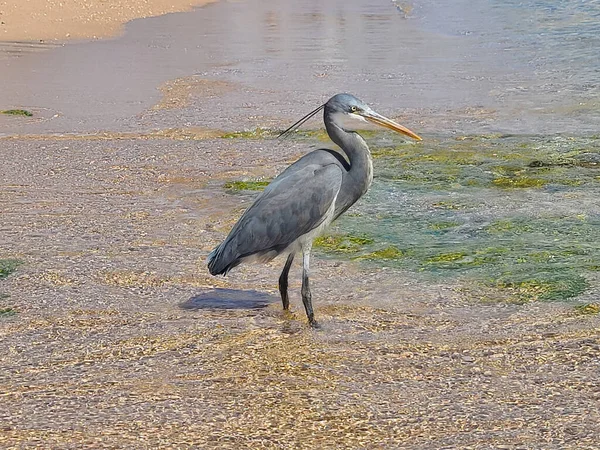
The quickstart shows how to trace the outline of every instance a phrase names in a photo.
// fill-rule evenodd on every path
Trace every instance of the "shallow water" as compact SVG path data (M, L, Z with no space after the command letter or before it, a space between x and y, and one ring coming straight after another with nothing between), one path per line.
M0 132L72 132L143 129L174 126L204 126L222 129L240 129L283 124L339 91L350 91L392 115L402 114L406 122L422 132L485 132L498 130L514 133L595 133L600 125L600 60L596 55L600 37L599 2L552 1L502 2L490 0L447 2L428 0L412 4L385 0L365 3L354 0L329 2L305 1L299 2L246 0L233 2L223 1L195 11L130 22L124 35L118 39L75 44L33 55L25 45L20 53L16 44L0 48L0 108L25 107L49 111L38 121L0 119ZM156 87L169 80L191 76L232 82L232 89L218 96L195 95L183 110L151 111L161 96Z
M404 268L426 279L463 281L511 291L496 294L512 301L547 300L562 300L586 293L599 293L598 272L600 268L600 211L597 200L600 193L600 141L596 138L572 138L533 136L469 136L433 139L424 144L399 143L387 136L374 148L376 180L366 197L354 207L351 213L341 218L333 232L334 240L321 245L325 253L337 257L351 258L365 263Z
M340 1L268 2L249 0L214 4L196 11L131 22L124 37L112 40L73 44L43 52L18 51L19 45L7 45L0 58L1 108L23 107L34 112L33 118L0 117L0 133L127 131L195 127L235 130L282 127L338 91L352 91L390 116L402 115L401 121L426 137L422 144L407 144L388 134L374 134L377 178L370 193L338 226L345 234L367 236L372 243L348 256L376 264L389 264L428 276L465 277L496 286L520 290L524 283L537 283L533 297L551 298L558 290L546 287L548 279L565 279L569 287L558 291L570 296L594 291L598 264L598 132L600 121L599 3L595 2L502 2L490 0L448 3L436 1L413 3ZM167 81L172 90L182 89L184 96L162 99L157 87Z

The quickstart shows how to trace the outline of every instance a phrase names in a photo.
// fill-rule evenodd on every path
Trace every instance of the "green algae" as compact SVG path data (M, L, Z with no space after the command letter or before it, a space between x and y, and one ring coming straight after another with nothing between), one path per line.
M443 253L427 258L425 262L430 263L443 263L454 262L465 258L466 254L462 252L452 252L448 253Z
M461 187L507 189L542 189L551 185L579 186L597 182L597 175L591 176L589 171L582 173L577 169L596 169L600 167L599 147L597 141L589 138L583 139L583 143L576 140L557 137L552 139L530 137L526 143L520 137L491 135L487 137L467 137L460 140L435 139L408 147L403 143L393 147L386 145L380 149L376 147L372 151L382 169L381 176L387 179L405 182L410 185L429 185L439 190Z
M396 267L427 279L441 279L482 286L495 292L491 297L510 302L546 301L572 299L597 286L596 278L586 276L600 270L600 216L594 206L600 193L599 180L600 143L597 139L532 136L474 136L457 139L435 137L411 146L402 141L379 140L376 134L373 148L375 181L367 196L353 208L353 214L341 216L338 228L368 235L374 242L352 253L322 251L335 257L346 257L364 264ZM399 250L391 255L378 254L382 244Z
M22 264L23 262L19 260L15 259L0 259L0 279L5 278L16 270L18 266Z
M10 307L6 307L4 308L0 308L0 319L13 316L17 314L17 312L14 308Z
M514 218L508 219L505 218L501 219L497 219L492 222L483 229L490 234L500 234L507 233L520 234L532 231L532 224L528 220L521 218Z
M380 260L393 260L406 257L410 255L411 251L402 250L395 246L389 246L372 251L369 251L375 243L374 239L366 235L340 234L331 234L316 238L313 243L313 247L322 253L332 255L338 255L349 254L352 260L360 261L367 260L371 261Z
M6 278L16 270L23 262L17 259L0 259L0 279ZM14 315L12 308L0 308L0 318L3 317ZM0 292L0 301L9 297L7 294Z
M259 127L254 129L238 131L227 132L220 135L220 138L225 139L249 139L253 140L262 139L271 139L279 137L283 130L277 130ZM328 135L324 129L320 129L316 130L296 130L291 133L295 139L310 140L316 139L323 142L331 142Z
M501 290L509 292L509 297L513 300L524 302L544 300L547 301L562 301L574 298L583 293L591 286L585 278L580 275L572 273L560 273L547 272L539 274L534 278L517 278L505 277L493 283L493 286Z
M547 181L539 178L534 178L528 177L521 176L517 177L501 177L493 179L491 183L496 187L503 188L540 188L546 185Z
M395 246L389 246L382 249L378 250L353 258L355 260L366 260L370 261L383 260L395 260L408 257L411 253L411 252L399 249Z
M334 253L355 253L359 251L364 247L373 243L373 239L366 236L358 236L346 234L336 234L334 235L320 236L314 240L313 245L315 248L325 252Z
M224 133L220 137L224 139L263 139L271 137L277 137L279 133L277 131L265 128L257 128L252 130L237 131Z
M223 187L228 190L233 191L262 191L265 187L269 185L270 181L262 180L249 180L245 181L239 180L225 183Z
M34 114L27 110L21 109L8 109L10 110L5 110L1 111L2 114L16 116L24 116L29 117L34 116L32 115Z

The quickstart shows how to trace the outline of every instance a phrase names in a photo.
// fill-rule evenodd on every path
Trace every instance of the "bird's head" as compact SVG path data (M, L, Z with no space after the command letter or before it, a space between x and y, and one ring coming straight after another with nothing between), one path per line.
M346 130L355 130L361 122L370 122L380 126L388 128L417 140L422 140L421 137L407 128L381 115L374 111L362 101L350 94L342 93L331 97L324 106L326 112L332 119L335 125Z

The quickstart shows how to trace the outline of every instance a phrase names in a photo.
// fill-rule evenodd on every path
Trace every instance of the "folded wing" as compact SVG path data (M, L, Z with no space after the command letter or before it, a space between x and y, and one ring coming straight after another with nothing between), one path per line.
M303 236L323 224L327 217L327 213L338 195L342 181L342 170L338 162L328 161L324 163L311 162L307 160L303 167L285 171L271 183L241 217L225 240L210 253L208 260L208 266L211 274L225 274L246 258L254 257L265 261L273 258L288 248Z

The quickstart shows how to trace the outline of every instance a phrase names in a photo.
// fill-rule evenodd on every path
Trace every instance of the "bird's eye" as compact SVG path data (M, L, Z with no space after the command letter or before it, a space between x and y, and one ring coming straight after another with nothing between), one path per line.
M357 106L351 106L351 110L352 112L356 112L358 110Z

